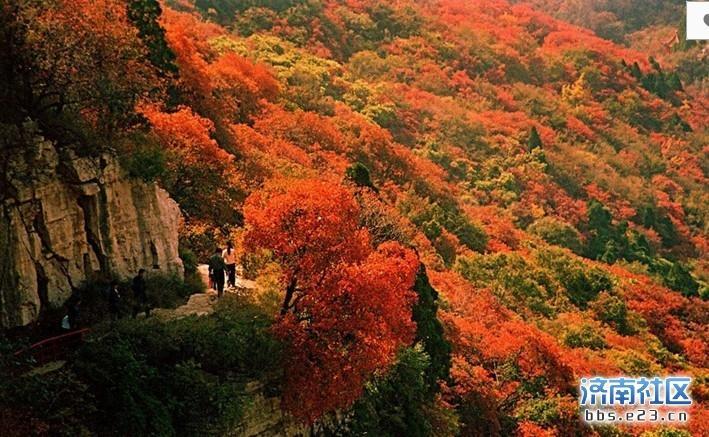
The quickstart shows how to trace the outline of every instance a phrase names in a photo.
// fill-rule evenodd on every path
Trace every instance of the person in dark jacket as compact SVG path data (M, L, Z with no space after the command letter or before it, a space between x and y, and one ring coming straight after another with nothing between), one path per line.
M139 313L144 311L147 318L150 316L150 306L148 301L145 277L146 270L141 268L133 279L132 284L132 288L134 296L133 318L136 318Z
M81 295L76 290L69 298L66 302L66 314L62 320L62 329L76 329L79 325L79 311L81 304Z
M110 316L112 321L117 320L120 316L120 307L121 297L120 292L118 288L118 284L116 281L112 281L110 285L108 296L108 307Z
M209 273L212 280L218 293L218 297L222 296L224 288L225 276L225 268L226 266L220 249L217 247L214 253L210 258L208 262L209 269Z
M77 329L78 327L79 314L81 302L81 297L80 293L75 291L70 297L67 301L67 320L69 329Z

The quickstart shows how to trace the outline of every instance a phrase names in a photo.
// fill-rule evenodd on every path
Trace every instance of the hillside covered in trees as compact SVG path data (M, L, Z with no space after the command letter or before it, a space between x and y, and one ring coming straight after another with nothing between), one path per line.
M464 0L19 0L0 4L1 140L3 150L22 153L28 119L60 147L81 155L116 154L128 175L164 187L185 215L179 236L183 260L206 259L217 245L234 240L246 275L259 283L258 293L234 309L224 302L214 315L164 325L155 321L126 323L78 353L77 364L36 388L43 396L21 395L21 386L0 387L14 399L0 400L0 431L9 424L30 433L172 435L219 433L240 415L229 407L244 378L271 382L285 412L324 435L709 436L709 269L708 113L705 44L676 44L671 49L643 46L642 32L657 26L679 26L684 8L648 17L645 2L600 2ZM676 429L587 427L578 419L578 379L585 375L687 375L695 377L690 425ZM39 400L59 389L96 406L93 412L70 403L58 414ZM118 383L112 369L135 391L94 388ZM161 390L164 379L192 385ZM592 7L596 24L582 11L576 2ZM193 404L205 405L205 411L189 411Z

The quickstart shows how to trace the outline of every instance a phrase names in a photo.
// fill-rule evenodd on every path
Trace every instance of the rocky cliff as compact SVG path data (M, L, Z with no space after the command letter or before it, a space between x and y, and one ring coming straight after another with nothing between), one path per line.
M251 437L281 436L286 437L294 437L312 435L308 427L298 424L283 412L279 397L269 396L265 393L263 385L257 381L252 381L245 386L245 395L250 399L244 410L242 421L233 431L226 434L228 436Z
M34 133L30 146L22 153L6 159L6 186L0 196L0 326L6 327L26 324L36 319L44 308L60 305L87 276L97 272L111 272L120 276L132 275L140 267L182 274L182 263L178 255L178 227L181 216L178 206L165 191L154 184L130 178L121 170L115 157L105 153L93 158L79 157L69 150L59 151L55 144Z

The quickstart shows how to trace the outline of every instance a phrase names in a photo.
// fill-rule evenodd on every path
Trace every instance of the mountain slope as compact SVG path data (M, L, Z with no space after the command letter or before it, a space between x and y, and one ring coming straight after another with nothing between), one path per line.
M573 379L589 373L634 374L681 368L700 376L706 371L706 304L695 297L705 288L706 222L706 101L686 94L677 76L639 52L617 45L525 6L496 1L384 2L263 3L217 15L200 2L197 10L232 30L208 36L203 59L218 59L233 52L270 66L281 85L280 98L264 104L247 122L233 127L235 146L250 164L253 179L268 179L279 173L339 179L355 161L367 167L388 214L432 270L430 274L449 305L444 315L455 354L448 400L457 405L463 433L510 432L509 416L523 429L548 428L564 434L578 429L573 409ZM489 380L511 356L517 364L532 363L509 380ZM565 247L600 264L547 248L541 240ZM566 418L557 424L534 412L544 408ZM700 436L705 414L698 406L693 429ZM165 16L169 39L173 23L187 16ZM493 320L477 322L478 307L490 308L479 316ZM520 388L538 379L541 389ZM497 426L482 429L481 417ZM220 12L220 3L208 4Z
M284 343L304 345L284 367L286 406L298 410L298 388L306 388L308 411L291 411L313 422L334 410L347 411L349 429L396 435L402 428L475 435L614 435L613 431L584 427L577 417L577 379L592 374L689 374L696 377L690 433L705 435L709 421L706 405L709 332L707 252L709 223L707 99L690 91L687 74L636 50L598 37L591 31L552 17L528 4L510 4L502 0L358 0L336 1L257 0L173 0L160 9L142 8L144 20L116 21L131 32L109 27L83 43L118 63L90 68L91 60L59 53L60 66L75 64L83 68L59 70L70 83L69 97L84 96L79 85L87 78L100 103L79 98L62 100L62 117L17 97L48 134L68 136L61 126L79 126L80 137L109 136L133 175L156 180L178 201L186 217L181 243L204 258L212 252L214 241L244 240L240 254L249 274L259 277L277 295L275 330ZM438 317L451 350L450 375L438 386L404 375L425 373L430 366L413 345L395 357L394 350L413 336L404 311L392 319L408 330L381 341L386 350L356 349L358 332L347 332L347 318L367 309L338 294L346 288L357 303L366 302L366 275L388 297L384 273L412 279L411 254L400 246L414 249L440 299ZM71 28L87 24L67 11L89 9L100 16L123 1L60 0L45 14L30 0L20 10L31 24L23 51L42 54L37 83L51 83L52 51L40 42L57 34L78 45ZM655 21L618 12L624 19L621 34ZM400 253L407 269L390 267L384 253ZM321 254L337 248L331 258L348 264L337 273ZM343 319L312 320L344 305ZM319 292L291 302L303 283ZM132 67L149 72L126 78L116 73ZM154 4L146 0L127 2L132 9ZM358 357L359 365L339 366L348 357ZM385 329L396 331L376 316L365 314ZM642 434L644 428L627 428L617 433ZM378 405L395 405L395 411L378 412ZM371 308L396 308L389 300ZM319 281L303 272L325 272ZM348 393L327 396L343 385ZM309 254L322 241L335 242Z

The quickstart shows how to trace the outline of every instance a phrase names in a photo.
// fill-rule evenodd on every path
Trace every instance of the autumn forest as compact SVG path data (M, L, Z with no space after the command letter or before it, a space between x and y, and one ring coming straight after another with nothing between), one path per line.
M5 156L27 154L28 139L37 132L74 156L116 156L126 177L161 186L180 207L179 249L186 277L154 289L182 289L219 246L233 241L243 276L257 284L251 292L221 298L209 315L92 322L91 335L61 369L41 375L6 378L0 383L0 435L246 435L499 436L609 436L680 437L709 435L709 62L706 43L684 40L684 1L590 0L0 0L0 146ZM579 419L578 379L590 375L670 375L693 376L691 420L683 426L587 426ZM244 432L254 381L288 426L260 434ZM16 335L0 341L0 367L20 366L8 358L22 340ZM81 304L93 309L92 283L87 279ZM0 190L11 194L12 181L2 176Z

